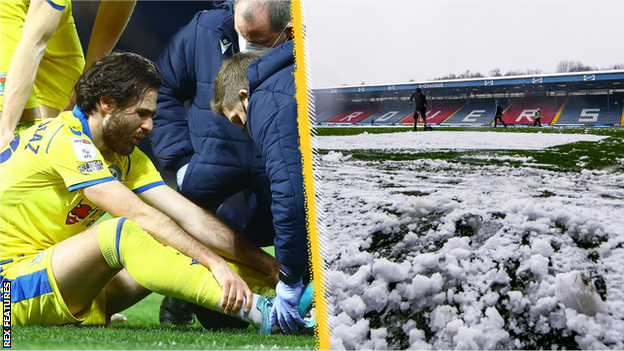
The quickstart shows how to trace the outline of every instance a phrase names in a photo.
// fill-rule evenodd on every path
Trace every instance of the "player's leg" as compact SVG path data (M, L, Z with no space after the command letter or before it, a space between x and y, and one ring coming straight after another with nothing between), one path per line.
M109 319L113 314L118 313L128 308L137 303L153 292L140 285L124 268L106 285L106 314Z
M42 118L52 118L57 116L67 103L76 82L83 71L85 62L81 44L79 38L72 15L70 2L62 15L58 26L48 43L45 54L40 63L35 84L38 99Z
M114 315L122 311L138 302L152 292L144 288L130 276L124 268L110 280L106 286L93 301L90 308L89 313L85 320L80 323L81 326L88 325L107 325L113 322L128 321L122 314Z
M111 268L102 255L98 242L98 225L82 233L67 239L56 245L52 257L52 269L55 280L61 295L70 312L74 315L78 315L86 309L90 308L92 302L112 279L122 268Z
M42 103L40 103L39 108L40 114L42 119L48 118L52 118L56 117L61 113L60 109L58 109L45 105Z
M26 16L27 8L20 2L2 2L0 14L0 47L3 47L0 51L0 116L1 116L4 104L4 90L9 66L15 50L20 39L23 25ZM38 107L39 106L34 87L33 87L30 94L20 119L21 123L42 118Z
M232 220L226 216L222 216L222 211L217 210L216 214L226 221L232 227L241 230L242 235L249 239L252 243L260 247L271 246L275 237L275 233L272 221L273 217L270 209L272 200L270 188L270 183L266 174L259 174L254 177L251 189L254 192L249 196L245 196L245 202L238 202L238 206L232 206L235 204L226 200L225 204L232 205L230 209L232 213L247 213L251 207L253 214L244 227L233 225ZM208 309L200 306L189 304L201 325L206 329L246 329L249 324L244 322L239 319L227 316L219 316L217 312ZM166 308L171 305L180 304L167 298L161 306L161 312L167 312L162 315L174 315L166 309L163 311L163 306ZM188 313L185 305L181 305L175 315L181 315ZM181 317L177 320L183 320Z
M132 277L145 288L163 295L182 299L205 307L214 310L220 311L221 289L217 281L209 270L192 259L167 246L161 244L134 223L122 218L105 221L99 224L97 236L98 240L98 249L106 262L112 268L119 268L124 267ZM254 293L254 307L260 295L274 294L273 283L270 277L260 271L241 265L231 264L232 268L246 281ZM253 309L248 314L242 310L236 315L259 328L262 321L262 314L257 309Z

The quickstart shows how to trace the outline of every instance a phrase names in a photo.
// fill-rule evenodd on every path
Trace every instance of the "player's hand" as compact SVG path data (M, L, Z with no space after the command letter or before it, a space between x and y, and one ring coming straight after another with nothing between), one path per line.
M245 301L244 312L250 312L253 302L253 294L244 280L223 260L223 263L211 268L211 270L215 278L222 288L221 308L228 314L233 314L238 312Z
M291 285L286 284L281 281L277 284L276 291L277 295L275 299L273 307L271 311L271 316L270 321L271 325L275 325L279 324L282 329L285 333L289 333L298 331L298 324L305 325L305 322L299 314L298 308L303 288L302 281Z

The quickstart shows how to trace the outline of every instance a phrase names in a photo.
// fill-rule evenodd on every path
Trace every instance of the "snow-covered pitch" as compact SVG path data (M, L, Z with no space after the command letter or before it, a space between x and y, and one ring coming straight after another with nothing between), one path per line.
M336 137L316 137L317 147L331 151L316 164L322 195L321 211L324 218L323 250L330 269L326 273L331 349L500 349L539 348L624 349L624 173L584 170L579 173L556 172L537 168L531 158L519 157L513 161L525 163L521 167L461 164L432 159L409 161L357 161L349 156L349 149L396 149L398 153L431 148L476 149L540 149L548 146L579 141L597 141L604 137L589 135L573 135L434 131ZM511 156L501 156L504 162Z

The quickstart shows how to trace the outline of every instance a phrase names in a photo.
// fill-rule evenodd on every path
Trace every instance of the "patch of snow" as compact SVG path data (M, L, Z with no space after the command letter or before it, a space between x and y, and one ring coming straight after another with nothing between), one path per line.
M429 148L538 149L580 140L597 141L604 137L590 135L453 132L371 134L352 137L319 137L318 146L332 150L316 165L324 202L320 203L326 229L323 252L329 267L326 277L332 330L331 349L512 349L541 347L528 335L541 336L546 348L624 349L624 230L622 174L585 170L579 173L555 172L531 167L531 160L521 160L523 167L462 165L434 159L407 161L384 161L368 162L353 160L347 152L351 149L424 149ZM380 239L393 243L377 250ZM583 247L580 242L593 243L590 248ZM559 339L572 344L556 344Z

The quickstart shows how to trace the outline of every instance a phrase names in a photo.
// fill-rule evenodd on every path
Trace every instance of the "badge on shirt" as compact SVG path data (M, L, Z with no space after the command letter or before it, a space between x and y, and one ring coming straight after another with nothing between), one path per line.
M123 184L125 182L122 178L122 172L119 167L113 164L109 166L109 169L112 175L115 179L119 181Z
M87 139L77 137L79 138L71 138L71 141L75 155L81 161L89 161L95 159L97 155L96 150L93 144Z

